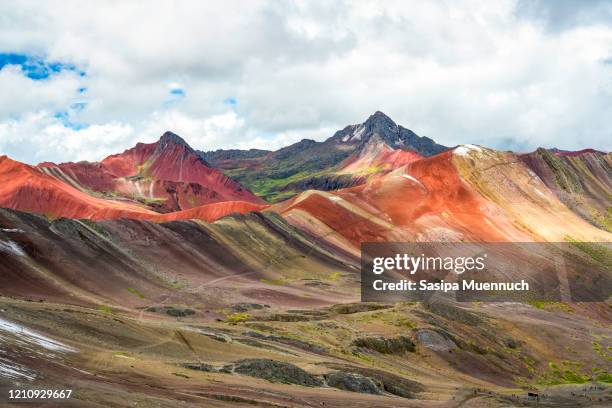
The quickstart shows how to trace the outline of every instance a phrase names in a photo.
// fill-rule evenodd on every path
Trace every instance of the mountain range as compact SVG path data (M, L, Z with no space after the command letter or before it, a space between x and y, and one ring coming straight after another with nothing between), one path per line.
M75 387L78 407L120 406L349 406L502 407L531 405L527 392L542 388L547 406L605 406L610 402L611 310L606 302L566 303L536 299L523 303L454 302L443 297L421 302L377 303L359 302L361 243L371 242L567 243L577 264L609 266L612 237L612 154L591 149L573 152L542 148L530 153L517 153L473 145L445 147L400 126L378 111L361 124L348 126L324 141L304 140L276 151L252 150L197 151L178 135L166 131L156 143L142 144L96 162L23 164L1 155L0 161L0 386ZM567 271L566 280L581 280L606 293L610 276L596 275L586 267ZM526 270L506 278L521 279ZM590 391L580 391L593 380Z
M540 149L530 153L518 154L469 145L447 148L396 124L382 112L376 112L361 124L348 126L321 143L306 139L276 151L252 150L222 150L202 152L193 149L178 135L166 131L156 143L140 143L124 152L107 157L98 162L42 163L34 167L14 161L5 156L0 157L0 207L43 214L52 219L60 217L98 219L130 218L160 221L195 218L211 221L231 213L259 210L286 211L321 197L332 196L351 204L321 212L329 216L349 207L371 219L393 219L393 212L382 202L401 203L399 213L411 232L406 238L415 238L422 218L426 216L429 224L442 214L450 215L448 206L455 202L465 207L470 201L482 216L476 217L464 207L461 213L470 215L465 228L472 233L475 220L500 225L498 220L485 218L483 208L494 205L487 213L503 215L512 228L505 228L506 237L515 241L516 217L523 225L526 212L514 208L520 200L528 209L540 208L546 213L557 206L556 215L567 211L604 230L610 231L611 154L590 149L574 152ZM438 222L440 228L446 228L448 223L455 220ZM538 239L547 238L532 232L528 236ZM412 197L407 203L402 197ZM373 195L372 190L384 192ZM496 179L500 185L491 184Z

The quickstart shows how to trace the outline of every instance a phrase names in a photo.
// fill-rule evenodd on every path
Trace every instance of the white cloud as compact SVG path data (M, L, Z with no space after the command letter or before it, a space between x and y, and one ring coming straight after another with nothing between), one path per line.
M10 156L18 160L34 164L44 161L64 161L68 159L97 161L111 154L118 153L140 142L148 143L156 141L165 131L170 129L181 135L196 135L187 141L196 149L209 150L221 145L229 147L245 147L237 141L241 139L245 121L233 111L204 118L194 118L176 110L153 112L148 118L135 126L115 121L99 125L92 125L79 130L64 126L63 122L47 111L41 111L25 115L18 120L7 120L0 123L0 152L11 152ZM264 145L264 139L260 138L257 143Z
M15 67L5 67L0 74L0 151L25 161L96 159L141 141L152 141L167 129L177 132L196 148L242 147L277 148L305 137L321 140L348 124L359 122L378 109L403 125L446 144L477 143L496 147L531 148L542 145L576 149L588 146L610 150L611 131L605 120L612 116L612 64L604 63L612 56L612 26L602 23L602 18L586 18L604 7L581 9L580 2L570 2L582 17L552 31L560 13L550 13L553 2L525 11L523 2L451 1L411 3L399 1L325 2L260 0L219 2L98 2L85 6L80 2L5 2L0 5L0 51L44 55L49 59L76 64L87 72L87 77L64 71L41 82L28 79ZM88 103L73 119L91 125L79 131L63 127L53 114L67 109L77 99ZM182 88L186 95L172 98L169 90ZM230 96L238 101L235 107L223 103ZM78 87L88 87L83 95L76 94Z
M66 107L75 98L78 85L78 75L72 72L63 72L59 74L51 81L37 81L24 76L19 66L9 65L0 70L0 119L19 116L24 113L33 112L52 106L59 106Z
M102 125L93 125L77 131L62 125L59 120L49 113L44 111L25 115L18 120L8 120L0 124L0 152L10 152L13 158L34 164L43 161L62 161L68 158L94 161L113 153L122 145L134 139L134 129L129 125L113 122Z
M190 145L196 149L207 150L219 146L230 146L234 143L233 140L237 140L241 138L244 127L244 119L239 117L235 112L228 112L221 114L213 115L206 118L198 118L187 115L178 110L169 110L171 111L156 112L150 117L144 127L143 135L149 139L153 139L157 138L165 131L169 129L180 135L190 135L187 140Z

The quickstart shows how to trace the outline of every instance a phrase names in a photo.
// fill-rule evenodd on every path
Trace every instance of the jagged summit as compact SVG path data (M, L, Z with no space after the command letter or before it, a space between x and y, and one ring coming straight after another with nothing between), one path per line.
M390 129L397 128L397 124L386 114L380 111L376 111L375 113L368 117L368 119L362 124L371 128L372 130L377 129Z
M163 149L169 146L173 145L177 145L182 146L192 151L193 150L189 145L183 138L176 134L170 131L166 131L160 138L157 143L159 147Z
M419 136L411 130L398 125L388 116L381 111L377 111L367 118L362 124L350 125L339 131L330 139L335 142L355 145L358 151L364 149L371 142L378 143L382 142L395 149L413 150L425 156L430 156L441 152L448 149L446 146L439 145L429 138Z

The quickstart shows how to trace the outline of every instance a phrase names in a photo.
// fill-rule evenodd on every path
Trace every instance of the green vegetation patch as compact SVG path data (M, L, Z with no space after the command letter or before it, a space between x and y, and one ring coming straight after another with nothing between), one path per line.
M246 186L257 195L270 202L278 202L291 197L297 193L297 191L285 191L289 184L296 183L310 178L329 175L333 172L327 170L321 171L301 171L284 178L262 177L257 176L252 179L248 178L243 180Z
M601 372L603 373L599 373L595 378L596 381L606 383L612 383L612 374L611 374L607 372Z
M137 199L137 200L145 204L149 204L152 205L157 204L161 204L165 203L168 199L167 197L148 197L140 196L135 198Z
M603 215L599 210L592 209L590 214L594 221L602 227L608 232L612 232L612 207L608 207Z
M540 382L544 385L576 384L583 384L591 381L591 377L588 375L579 373L569 369L563 370L556 369L550 371L544 375Z
M115 312L111 307L104 305L102 305L98 307L98 311L105 313L111 314L115 314Z
M145 299L145 296L140 292L136 289L129 287L127 289L128 291L136 296L137 296L142 299Z
M90 220L88 219L77 220L89 228L94 231L98 234L106 238L110 237L109 233L98 223Z
M612 268L612 252L607 246L594 243L585 242L572 238L571 236L567 236L565 240L577 248L597 262L609 268Z
M571 192L582 192L582 187L578 178L578 177L570 167L565 163L563 159L544 149L539 150L542 158L554 174L557 185L563 190Z
M249 320L251 317L251 315L247 313L243 313L239 312L240 313L234 313L227 316L226 321L227 323L231 324L235 324L243 322Z
M281 279L266 279L265 278L261 279L261 282L264 283L271 285L279 286L284 284L284 281Z
M560 363L548 362L549 371L542 376L538 382L544 385L577 384L583 384L593 380L593 377L580 371L580 367L584 364L580 362L574 362L565 360Z
M561 311L569 313L573 313L573 309L567 304L562 302L550 301L542 301L534 300L536 301L531 301L525 302L535 308L542 310L553 311Z

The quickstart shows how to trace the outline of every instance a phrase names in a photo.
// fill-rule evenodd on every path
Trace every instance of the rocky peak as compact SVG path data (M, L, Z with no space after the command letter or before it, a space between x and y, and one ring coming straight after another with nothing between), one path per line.
M157 150L163 150L169 147L172 147L177 145L185 148L190 151L194 151L188 144L185 140L178 135L170 131L166 131L160 138L157 144Z
M187 143L183 138L182 138L178 135L170 131L165 131L161 137L160 136L159 142L170 142L185 145L186 147Z
M363 124L367 132L383 134L396 131L398 126L389 116L380 111L377 111L369 117Z
M371 143L380 144L381 142L386 144L393 149L413 150L425 156L430 156L441 152L447 149L445 146L439 145L432 140L426 137L420 137L412 131L396 124L390 117L380 111L377 111L361 124L348 126L342 130L337 132L331 139L334 143L351 144L355 146L356 151L363 151Z

